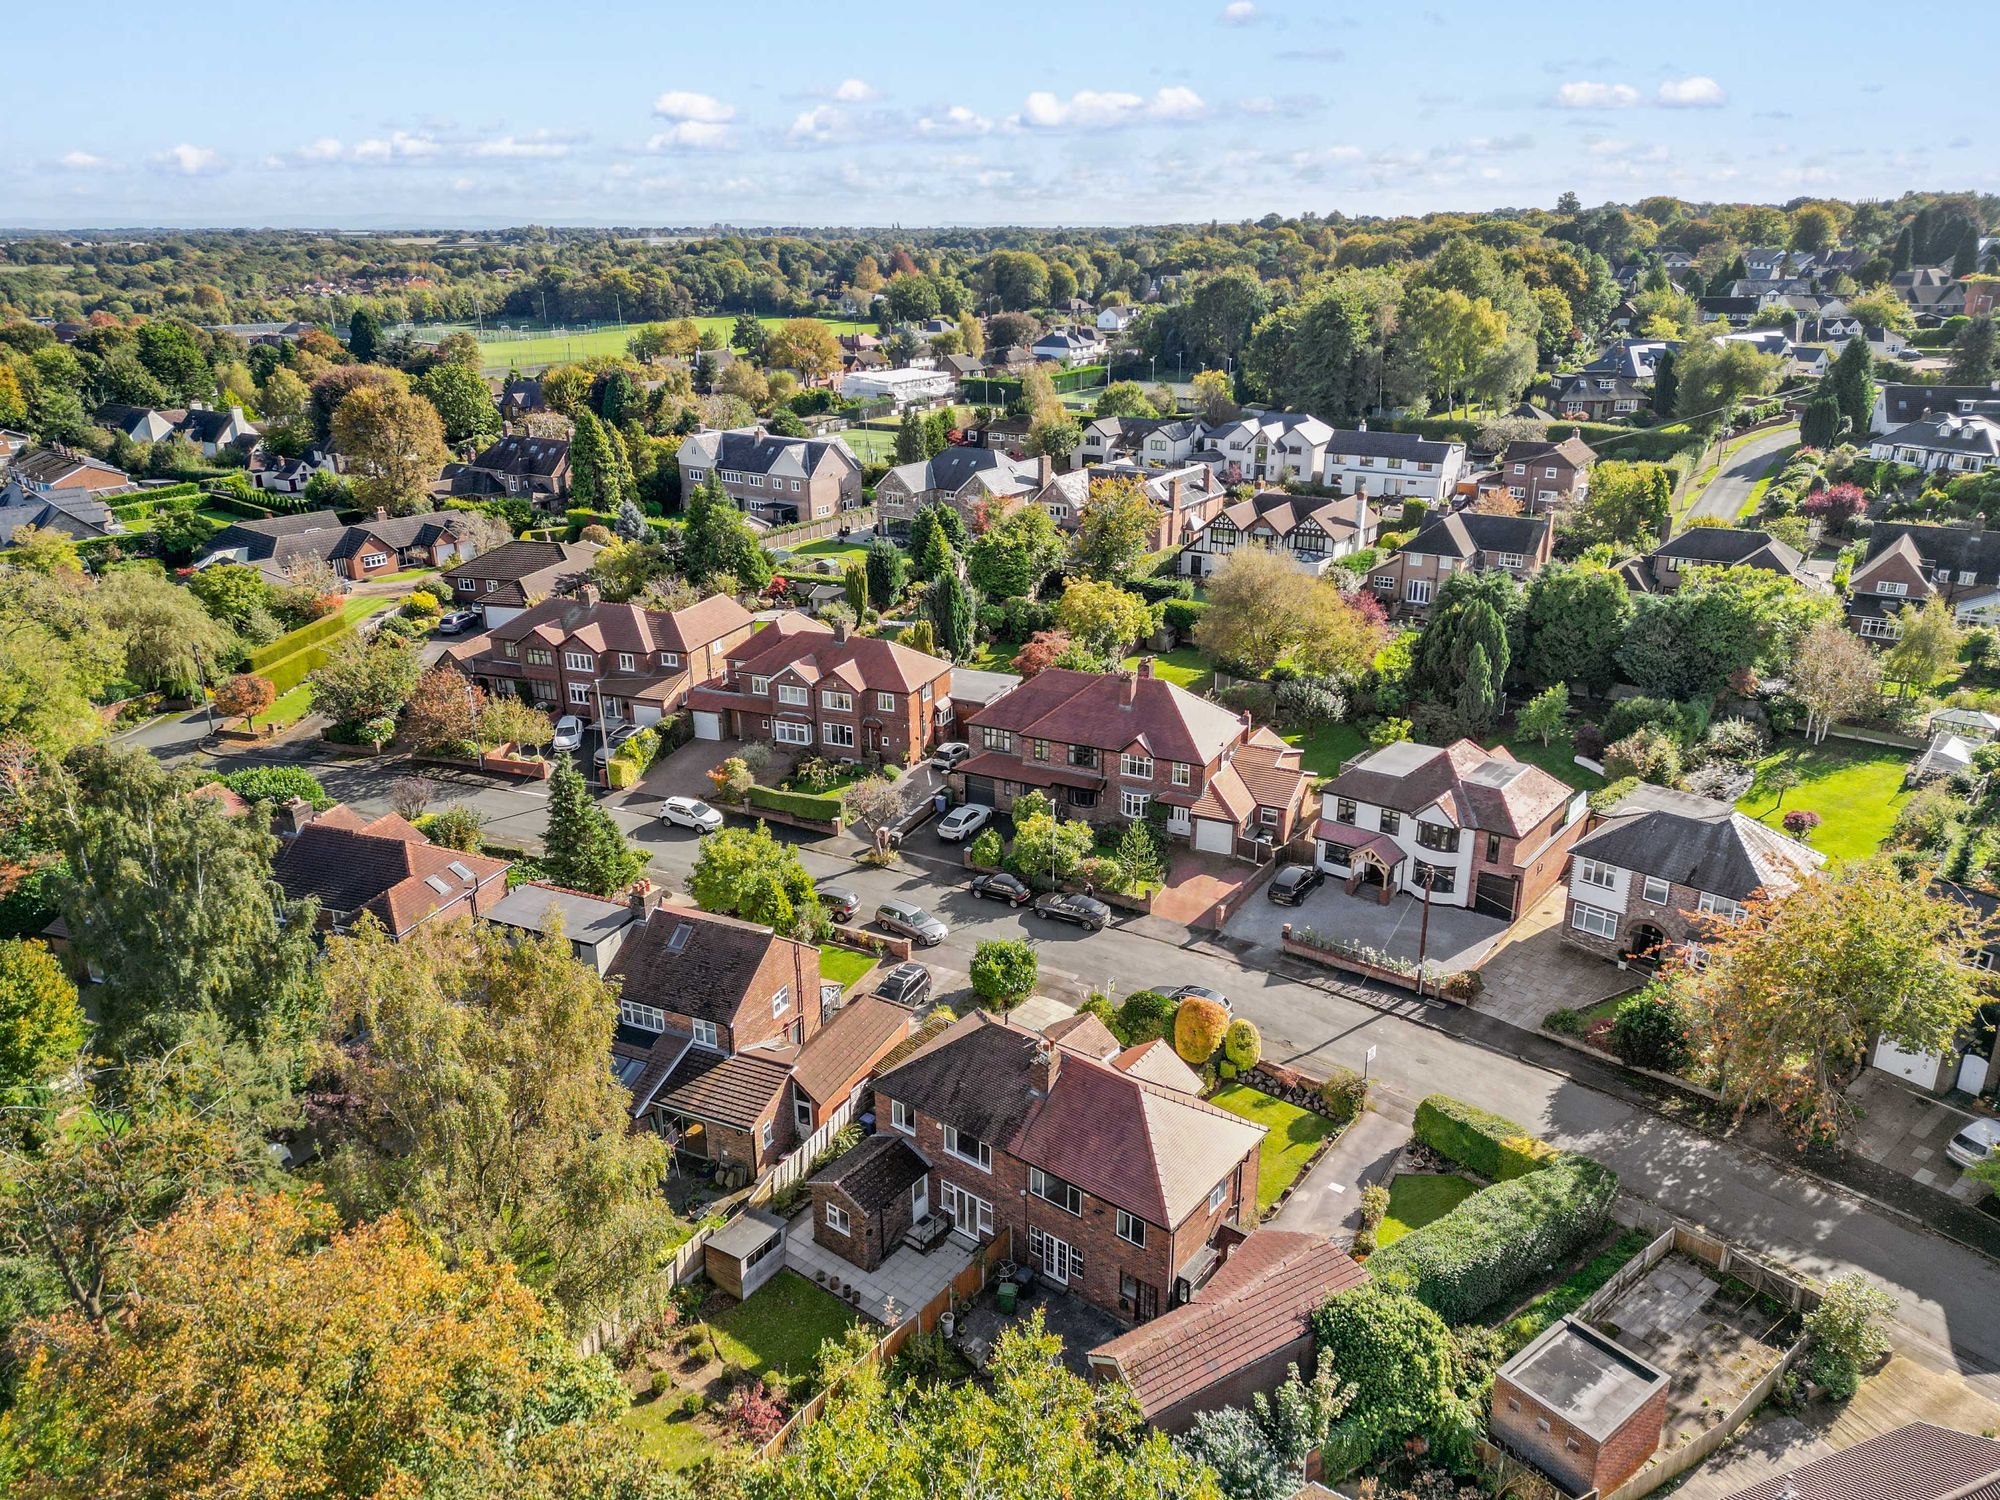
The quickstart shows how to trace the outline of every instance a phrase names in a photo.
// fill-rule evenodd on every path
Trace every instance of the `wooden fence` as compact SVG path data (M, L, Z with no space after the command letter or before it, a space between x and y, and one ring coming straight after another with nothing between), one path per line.
M789 1153L750 1190L750 1202L757 1205L766 1202L780 1190L804 1179L809 1173L813 1159L829 1145L835 1133L853 1120L856 1110L856 1100L851 1096L839 1105L822 1125L806 1141Z
M869 506L840 511L835 516L768 529L759 535L758 541L767 548L786 548L837 535L844 527L855 533L871 532L876 518L874 508Z

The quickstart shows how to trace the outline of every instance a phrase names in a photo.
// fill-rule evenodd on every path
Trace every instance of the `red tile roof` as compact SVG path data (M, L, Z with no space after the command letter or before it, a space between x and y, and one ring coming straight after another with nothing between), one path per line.
M482 639L499 643L534 638L555 647L571 641L596 653L622 651L637 655L669 651L685 655L750 624L752 617L728 595L714 595L679 611L652 610L631 603L607 603L567 597L550 598L494 628Z
M1044 739L1061 744L1082 744L1115 754L1137 746L1153 758L1206 766L1245 737L1245 724L1236 714L1153 675L1144 664L1136 674L1095 674L1053 667L1042 671L971 716L971 727L1007 729L1020 740Z
M1832 1456L1800 1466L1788 1474L1738 1492L1729 1500L1779 1500L1789 1494L1797 1500L1956 1500L1991 1500L2000 1495L2000 1442L1925 1423L1916 1423L1878 1435Z
M433 845L413 826L393 813L370 822L341 805L315 817L277 853L272 871L290 898L315 897L329 914L351 922L364 911L378 918L392 935L404 935L431 913L468 901L479 888L504 877L509 861Z
M911 1032L914 1017L907 1009L872 995L848 1002L822 1029L809 1038L800 1052L793 1073L795 1086L822 1105L847 1093Z
M852 635L839 641L831 627L795 611L777 618L732 648L725 657L732 665L731 680L739 681L750 676L775 677L789 670L811 683L832 677L859 691L914 691L951 673L951 662L879 637Z

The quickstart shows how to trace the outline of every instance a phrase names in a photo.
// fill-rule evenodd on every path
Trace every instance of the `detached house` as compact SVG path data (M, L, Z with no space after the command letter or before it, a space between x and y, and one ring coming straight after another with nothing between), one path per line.
M2000 381L1989 385L1936 385L1885 383L1879 387L1871 413L1870 432L1876 434L1885 434L1939 412L1959 411L1963 404L2000 401Z
M952 784L965 801L1007 809L1029 788L1048 793L1065 815L1104 825L1147 818L1156 802L1166 811L1165 831L1188 840L1197 851L1263 859L1290 841L1299 824L1310 781L1295 750L1267 730L1154 675L1152 659L1143 657L1133 673L1097 674L1050 667L971 715L965 734L976 752L951 773Z
M1645 556L1626 561L1619 569L1621 578L1637 593L1668 593L1679 589L1684 571L1697 567L1746 567L1770 571L1810 587L1824 587L1820 579L1806 568L1803 555L1786 543L1761 531L1719 527L1692 527Z
M760 426L741 429L699 431L685 439L677 454L684 496L712 477L749 516L772 525L827 518L863 503L861 465L841 438L793 438L772 434Z
M5 469L6 485L0 496L8 504L38 501L53 503L76 517L91 516L108 499L132 494L140 488L124 471L94 458L55 446L14 457Z
M1467 738L1443 748L1400 741L1349 764L1323 787L1321 814L1316 827L1318 867L1345 880L1350 895L1367 888L1384 904L1398 891L1513 921L1558 884L1570 850L1582 833L1587 799L1541 769L1515 760L1504 749L1486 750Z
M1952 411L1935 411L1870 441L1870 454L1873 458L1913 466L1927 472L1980 473L2000 466L2000 396L1983 401L1961 400Z
M1576 434L1557 442L1539 441L1510 443L1500 460L1498 481L1510 497L1522 503L1532 515L1581 504L1587 499L1590 467L1597 456Z
M1417 499L1435 507L1442 504L1455 490L1464 467L1466 450L1461 443L1430 440L1411 433L1369 430L1365 422L1356 430L1333 430L1326 443L1321 483L1342 493L1363 494L1376 501Z
M727 648L720 676L696 688L690 696L695 737L712 741L726 737L764 740L782 751L807 751L835 759L867 759L911 766L928 754L952 723L951 662L882 638L852 635L844 620L831 626L790 611Z
M1961 623L1981 623L2000 609L2000 532L1988 532L1979 520L1965 526L1883 522L1871 530L1867 555L1850 577L1846 610L1849 626L1865 639L1891 641L1901 637L1900 612L1937 594L1950 604Z
M1629 418L1650 405L1652 393L1636 381L1621 375L1578 372L1557 377L1554 406L1563 418L1607 422Z
M1084 424L1083 436L1071 459L1075 467L1124 461L1145 468L1159 468L1183 464L1203 445L1205 426L1193 418L1103 417Z
M1107 351L1104 341L1094 328L1075 327L1054 330L1036 339L1029 350L1036 360L1052 361L1067 366L1087 365L1102 359Z
M587 542L571 543L517 539L455 564L442 575L453 608L478 608L486 628L503 624L550 597L574 592L587 578L600 546Z
M1191 534L1178 559L1178 571L1184 576L1199 578L1213 574L1239 547L1254 547L1288 556L1302 569L1317 576L1343 557L1374 545L1379 522L1364 493L1348 498L1320 499L1267 490L1246 500L1227 505Z
M929 458L892 467L874 486L879 523L893 536L904 537L917 513L935 502L951 505L970 528L981 514L993 519L1024 502L1054 476L1049 458L1018 460L995 448L954 445Z
M1327 453L1336 433L1330 425L1313 416L1278 412L1255 412L1234 421L1207 428L1205 451L1215 455L1224 484L1255 483L1318 482L1327 469Z
M1197 1295L1242 1232L1230 1227L1255 1211L1262 1129L1192 1097L1131 1076L1083 1049L978 1012L954 1024L875 1080L877 1135L867 1184L814 1178L812 1232L817 1243L861 1265L870 1245L893 1244L895 1223L918 1224L940 1214L960 1241L982 1243L1007 1230L1014 1255L1051 1283L1123 1318L1142 1323Z
M1410 613L1427 609L1444 581L1455 572L1502 570L1524 580L1548 562L1553 546L1553 523L1546 517L1504 516L1465 511L1430 518L1408 542L1374 565L1369 586L1392 613Z
M273 862L273 876L290 900L316 899L321 927L333 933L350 931L366 914L381 923L391 937L400 940L424 924L485 911L505 896L508 861L434 845L414 826L393 813L369 820L341 805L315 815L301 802L289 807L288 816L302 825L288 835Z
M552 508L567 500L570 493L570 445L567 439L511 434L499 438L463 465L448 465L444 472L451 493L458 495L500 495L525 498L537 506Z

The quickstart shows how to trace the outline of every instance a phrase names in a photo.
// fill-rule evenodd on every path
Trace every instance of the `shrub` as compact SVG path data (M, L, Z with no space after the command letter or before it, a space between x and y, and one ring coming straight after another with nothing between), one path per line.
M1018 1002L1033 991L1038 975L1038 961L1032 949L1025 941L1014 939L985 940L978 944L970 965L970 976L973 989L983 999L1005 1008Z
M1821 815L1809 809L1792 809L1785 812L1782 819L1782 824L1786 833L1797 839L1803 839L1823 821Z
M724 1413L724 1422L748 1442L760 1444L775 1436L784 1427L785 1415L779 1394L769 1381L761 1377L739 1384L732 1393Z
M406 598L402 607L404 614L414 617L433 617L440 613L441 607L438 595L427 589L418 589L411 592Z
M1617 1010L1609 1037L1614 1051L1627 1065L1678 1074L1693 1062L1697 1052L1694 1034L1695 1019L1685 998L1672 988L1656 984L1624 1001Z
M1360 1196L1360 1223L1352 1248L1354 1254L1364 1256L1374 1253L1376 1235L1390 1205L1391 1197L1389 1189L1379 1185L1369 1185L1362 1188Z
M1203 602L1173 598L1165 603L1162 615L1163 623L1181 639L1191 638L1206 606Z
M1349 1123L1366 1109L1370 1090L1369 1082L1359 1072L1336 1065L1319 1088L1320 1097L1329 1117L1342 1126Z
M1881 1326L1895 1314L1895 1300L1855 1272L1833 1280L1825 1289L1819 1306L1803 1318L1804 1331L1812 1340L1816 1350L1826 1352L1859 1367L1875 1361L1888 1352L1890 1346Z
M1174 1024L1176 1003L1158 991L1142 990L1128 996L1118 1010L1113 1031L1120 1041L1130 1047L1166 1037Z
M810 819L830 822L842 817L843 804L840 796L783 791L759 785L749 787L748 800L751 805Z
M1617 1175L1589 1158L1564 1154L1538 1172L1497 1183L1467 1199L1449 1213L1379 1251L1370 1268L1378 1278L1393 1270L1409 1276L1417 1296L1450 1323L1472 1321L1567 1261L1601 1232L1617 1194Z
M448 808L427 816L422 829L433 843L462 852L476 854L482 852L485 816L474 808L461 806Z
M675 1382L674 1372L667 1370L655 1370L650 1382L650 1388L655 1398L663 1397L673 1390Z
M1728 718L1711 724L1704 742L1704 749L1708 756L1734 763L1748 763L1756 760L1764 753L1766 742L1762 730L1745 718Z
M1603 813L1608 811L1632 792L1640 784L1637 777L1629 776L1608 781L1605 786L1590 794L1587 804L1593 812Z
M1173 1022L1174 1044L1178 1055L1191 1066L1200 1067L1212 1058L1221 1044L1229 1024L1228 1012L1214 1001L1198 997L1189 997L1181 1002Z
M998 829L989 826L981 831L972 841L968 849L968 856L974 864L991 868L998 868L1003 854L1003 842Z
M1674 740L1658 728L1643 728L1607 746L1603 757L1604 773L1609 780L1630 777L1662 786L1672 786L1680 777L1680 755Z
M1230 1022L1224 1034L1222 1045L1223 1056L1239 1073L1254 1066L1261 1058L1261 1037L1255 1025L1246 1019L1238 1018Z
M1416 1113L1414 1135L1423 1144L1480 1175L1500 1183L1530 1174L1547 1166L1557 1153L1553 1147L1535 1137L1517 1123L1454 1098L1434 1093L1421 1102Z
M1376 1280L1337 1295L1312 1314L1311 1323L1321 1362L1354 1386L1354 1399L1344 1419L1336 1425L1324 1466L1333 1474L1421 1436L1447 1458L1467 1454L1477 1421L1458 1394L1462 1369L1456 1340L1443 1319L1412 1294ZM1382 1250L1371 1267L1389 1254Z
M318 778L301 768L292 766L262 766L229 773L220 778L224 786L249 801L283 802L295 796L304 799L317 813L335 806L335 799L328 794Z
M1581 1033L1585 1024L1583 1012L1567 1007L1560 1007L1546 1014L1541 1023L1542 1028L1556 1035L1573 1036Z

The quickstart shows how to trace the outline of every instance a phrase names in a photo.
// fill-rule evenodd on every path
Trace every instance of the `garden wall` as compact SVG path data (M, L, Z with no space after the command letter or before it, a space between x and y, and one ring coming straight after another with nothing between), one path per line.
M1415 992L1420 990L1419 977L1416 973L1383 965L1361 957L1358 952L1338 950L1306 939L1296 933L1292 924L1288 923L1281 928L1281 948L1286 952L1320 964ZM1429 987L1429 998L1445 999L1434 984Z

